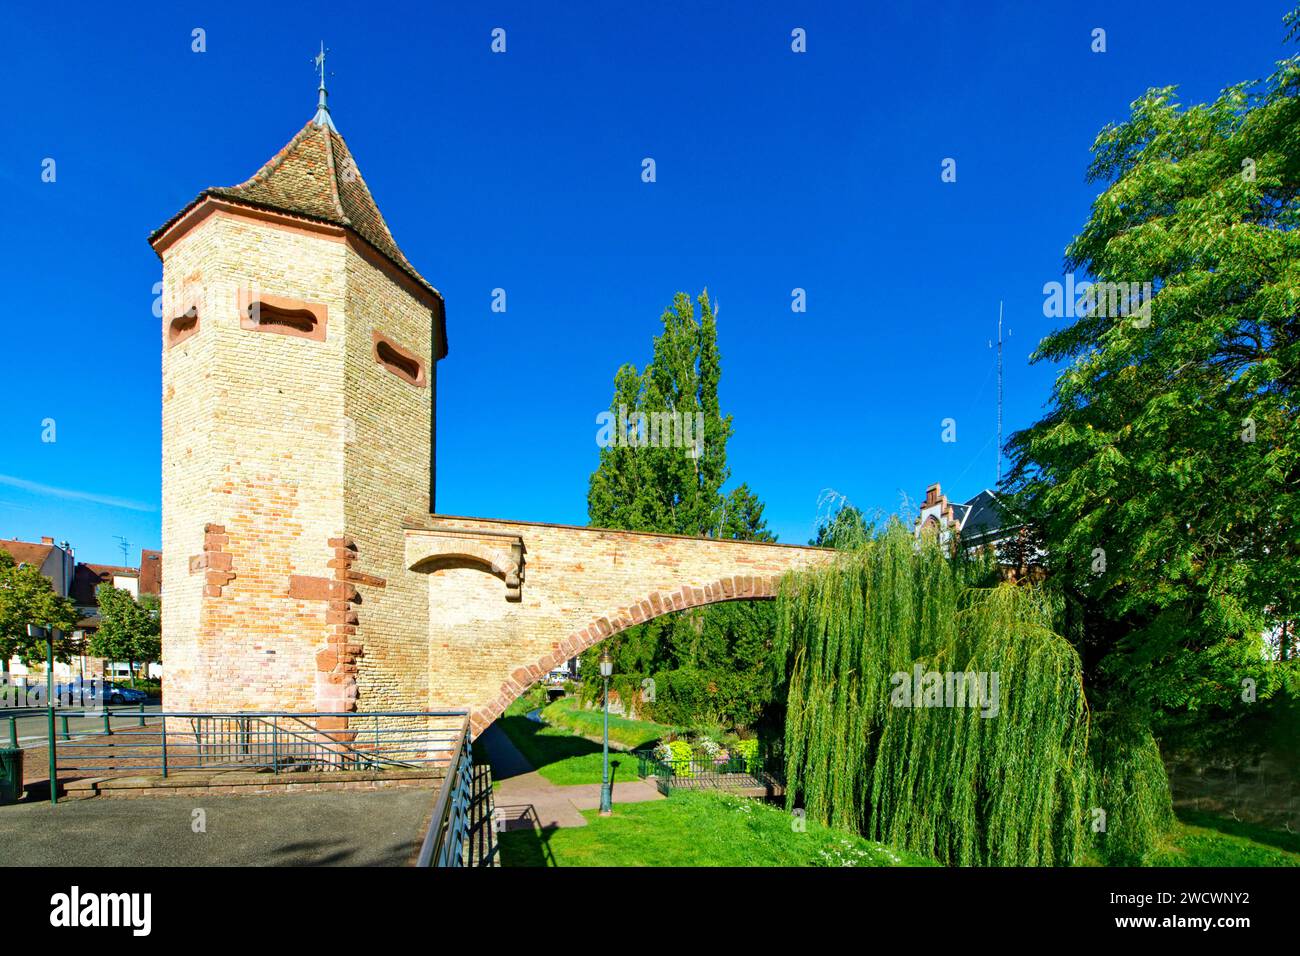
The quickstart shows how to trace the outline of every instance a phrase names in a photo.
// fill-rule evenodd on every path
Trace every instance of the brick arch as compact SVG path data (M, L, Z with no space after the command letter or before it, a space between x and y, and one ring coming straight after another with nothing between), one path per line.
M420 560L410 567L411 571L422 573L432 573L450 568L479 568L504 580L511 571L513 564L509 556L499 552L473 552L466 551L433 555Z
M546 674L560 664L606 639L631 627L664 615L691 608L737 600L760 600L776 598L781 575L745 575L723 577L702 586L685 585L675 590L656 590L627 605L591 619L582 626L573 630L562 640L554 643L552 651L534 662L516 667L500 686L497 696L487 703L475 705L471 713L471 731L475 737L501 715L510 704Z
M424 542L415 550L408 549L406 560L408 571L430 574L447 568L476 567L495 575L505 583L509 600L518 601L524 573L523 568L524 547L518 536L483 535L472 532L459 532L444 539Z

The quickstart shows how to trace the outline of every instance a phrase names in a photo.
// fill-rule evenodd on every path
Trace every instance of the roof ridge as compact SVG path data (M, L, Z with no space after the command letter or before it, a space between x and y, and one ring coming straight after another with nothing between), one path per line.
M377 225L382 229L384 236L406 263L410 265L395 239L383 213L379 210L378 205L346 141L337 129L327 130L332 148L337 140L337 148L341 148L346 157L345 168L350 164L352 174L359 183L363 197L367 199L377 218ZM352 220L344 214L350 225ZM337 195L337 179L335 183ZM339 198L341 204L341 194Z
M309 121L278 151L249 177L243 181L228 187L210 187L208 188L233 190L242 188L266 179L281 167L295 147L299 144L314 124Z
M328 177L333 204L342 222L350 226L353 224L347 215L342 203L338 181L338 172L333 139L330 128L323 124L317 125L314 120L308 125L313 126L325 135L325 150L327 162Z

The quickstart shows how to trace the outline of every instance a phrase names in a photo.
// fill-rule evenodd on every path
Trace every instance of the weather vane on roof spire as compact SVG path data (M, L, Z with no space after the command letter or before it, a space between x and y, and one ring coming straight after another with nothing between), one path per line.
M313 60L319 71L320 77L318 108L313 121L318 126L323 126L336 131L327 105L326 76L325 67L327 51L322 42L320 52Z

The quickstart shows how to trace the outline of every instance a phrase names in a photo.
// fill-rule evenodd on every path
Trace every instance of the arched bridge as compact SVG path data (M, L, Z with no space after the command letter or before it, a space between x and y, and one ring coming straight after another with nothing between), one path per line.
M824 562L831 552L814 547L435 515L404 523L406 569L427 575L429 602L429 698L431 705L469 708L473 732L477 735L532 683L566 660L617 632L666 613L722 601L773 598L782 573Z

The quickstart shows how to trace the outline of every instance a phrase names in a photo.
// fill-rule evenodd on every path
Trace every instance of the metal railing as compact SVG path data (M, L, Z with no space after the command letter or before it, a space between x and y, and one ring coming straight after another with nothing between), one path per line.
M739 791L762 790L771 796L784 791L784 766L779 756L763 751L751 755L733 754L723 757L709 757L693 755L689 758L662 759L649 750L639 750L634 752L638 760L638 776L644 779L654 777L659 790L666 795L674 789L713 789Z
M469 723L467 717L463 724L445 776L439 789L432 813L429 827L417 860L418 867L464 867L465 842L470 828L470 814L473 797L473 762Z
M150 714L105 711L94 729L58 733L57 766L60 773L160 772L164 776L181 770L234 769L273 772L425 769L448 765L459 743L465 711L289 712L241 712L219 713L175 712Z

